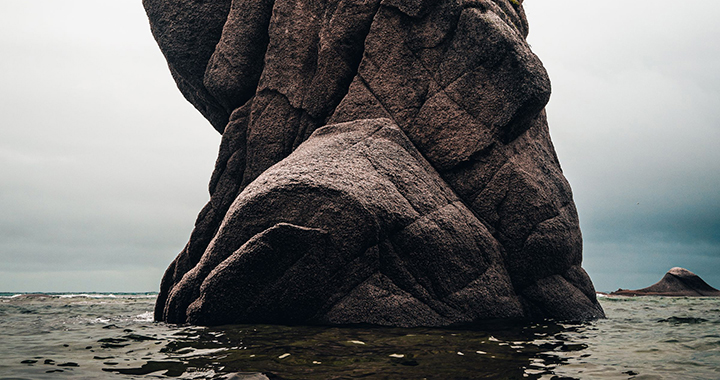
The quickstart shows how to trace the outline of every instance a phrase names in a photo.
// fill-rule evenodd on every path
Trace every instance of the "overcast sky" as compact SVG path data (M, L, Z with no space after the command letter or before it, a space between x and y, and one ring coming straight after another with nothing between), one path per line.
M33 291L157 291L163 271L185 244L199 211L208 199L207 185L216 156L220 136L181 96L150 33L140 0L1 0L0 11L0 292ZM584 265L599 291L645 287L657 281L670 267L681 266L695 272L716 287L720 287L720 22L720 2L713 0L631 2L616 0L525 0L531 29L529 43L548 69L554 89L548 110L551 134L564 171L573 189L584 237Z

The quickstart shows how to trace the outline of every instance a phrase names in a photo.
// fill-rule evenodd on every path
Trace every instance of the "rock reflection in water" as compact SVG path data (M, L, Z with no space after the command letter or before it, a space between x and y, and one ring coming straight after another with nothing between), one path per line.
M536 324L490 324L468 328L445 329L427 328L402 329L369 327L330 327L242 325L213 328L188 327L171 336L160 350L166 360L149 360L140 367L111 366L103 370L128 375L146 375L150 373L172 377L181 376L186 378L285 379L372 378L405 379L433 378L444 379L519 379L560 378L553 375L553 369L572 356L580 357L585 345L566 342L566 332L575 330L577 326L562 326L549 322ZM552 352L565 352L562 357ZM566 355L573 350L578 355Z

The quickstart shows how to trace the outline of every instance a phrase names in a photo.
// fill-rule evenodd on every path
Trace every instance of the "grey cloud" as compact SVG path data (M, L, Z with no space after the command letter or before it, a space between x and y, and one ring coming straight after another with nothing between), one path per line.
M531 25L530 42L548 69L553 83L553 94L548 109L551 132L564 170L573 188L585 242L585 266L599 289L644 287L656 281L672 266L685 266L720 287L720 175L720 91L720 45L713 43L713 36L720 35L720 25L714 20L720 9L718 2L702 1L680 6L670 1L646 3L592 2L581 3L565 0L525 1Z
M0 80L3 84L0 100L0 237L0 291L100 291L154 291L165 267L184 244L198 211L208 199L207 185L220 137L177 91L164 61L151 36L141 4L126 2L101 3L92 1L32 2L9 1L0 3ZM136 278L142 272L149 278Z
M0 2L0 150L0 257L0 290L155 290L164 268L186 241L198 212L208 197L206 189L220 137L180 95L150 34L140 2L9 0ZM684 4L662 0L651 4L614 1L526 0L525 5L531 28L529 42L549 71L554 90L548 109L550 128L560 161L574 191L585 239L585 266L600 290L649 286L672 266L684 266L720 287L720 124L720 45L715 41L720 32L720 2L705 0Z

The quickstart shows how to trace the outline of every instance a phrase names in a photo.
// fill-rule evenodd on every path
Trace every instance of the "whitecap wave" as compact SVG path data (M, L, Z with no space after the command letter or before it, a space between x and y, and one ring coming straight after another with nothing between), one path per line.
M153 312L149 311L144 313L143 313L136 316L133 320L133 321L138 322L153 322L154 320L154 316Z
M93 294L83 293L71 293L69 294L59 294L58 297L61 298L90 298L94 299L111 298L117 298L115 294L110 293L104 294L97 294L91 293Z

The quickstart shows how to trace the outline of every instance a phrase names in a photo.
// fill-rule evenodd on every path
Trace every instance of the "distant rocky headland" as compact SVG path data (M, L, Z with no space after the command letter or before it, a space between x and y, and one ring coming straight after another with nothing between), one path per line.
M436 326L503 318L550 318L579 320L604 317L591 280L582 267L582 240L570 186L564 177L551 141L544 109L550 95L550 82L543 66L526 41L529 26L520 0L337 0L325 1L303 0L144 0L152 31L180 91L223 136L209 187L211 199L200 213L189 241L164 274L155 310L156 320L207 325L239 323L322 324L366 324L401 326Z
M712 287L694 273L686 269L678 267L674 267L668 271L660 281L646 288L636 290L618 289L617 291L610 293L610 295L627 296L674 296L697 297L705 297L709 296L716 297L720 297L720 291Z

